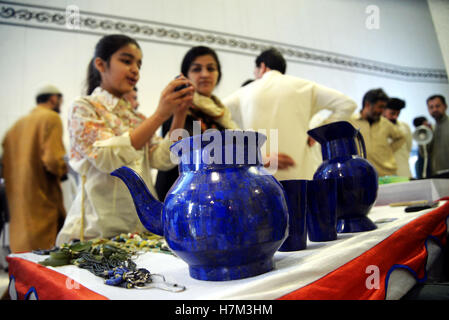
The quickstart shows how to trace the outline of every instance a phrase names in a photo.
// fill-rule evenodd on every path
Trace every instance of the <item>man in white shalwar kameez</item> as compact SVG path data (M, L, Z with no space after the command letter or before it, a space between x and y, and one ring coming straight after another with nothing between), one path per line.
M343 120L348 120L357 107L356 102L339 91L325 87L314 82L285 74L286 66L285 58L275 49L268 49L260 54L256 59L256 67L254 73L256 80L238 90L222 101L234 113L240 113L243 129L266 130L267 136L266 151L272 155L276 153L283 156L287 155L294 161L293 165L283 166L283 157L279 157L279 169L272 172L278 180L299 179L312 179L317 164L309 145L308 138L309 123L313 116L320 111L326 109L331 112L325 123ZM277 136L270 134L270 129L277 129Z

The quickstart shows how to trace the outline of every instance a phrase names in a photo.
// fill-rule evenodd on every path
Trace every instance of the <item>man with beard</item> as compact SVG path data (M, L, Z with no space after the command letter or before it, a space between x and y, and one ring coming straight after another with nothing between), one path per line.
M396 160L397 166L397 176L412 177L409 163L409 159L412 146L412 134L409 125L402 121L399 121L398 118L400 114L402 109L405 108L406 104L404 100L397 98L391 98L388 102L383 112L383 116L389 120L404 134L406 141L394 154Z
M57 233L62 224L65 217L62 192L60 182L67 172L67 167L64 160L65 150L62 139L63 127L59 114L62 101L62 95L58 88L48 85L39 90L36 96L37 106L27 115L21 118L8 130L3 141L3 170L10 216L10 247L12 252L21 252L39 249L48 249L54 246Z
M401 131L391 122L381 115L382 114L389 100L387 94L381 88L369 90L364 96L362 102L362 108L361 112L352 116L351 122L356 129L359 129L363 136L366 147L368 161L374 166L378 173L379 177L384 176L397 175L397 164L393 153L400 148L405 142L405 137Z
M433 133L434 133L433 139L429 147L429 157L432 176L446 177L449 176L449 124L448 117L446 113L447 109L447 105L444 96L440 95L432 95L427 100L428 113L434 118L436 122Z

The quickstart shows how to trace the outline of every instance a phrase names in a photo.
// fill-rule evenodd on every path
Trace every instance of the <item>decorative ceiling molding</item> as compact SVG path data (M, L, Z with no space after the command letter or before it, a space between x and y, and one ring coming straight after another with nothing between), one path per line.
M129 35L140 41L162 43L189 47L199 45L212 46L215 50L253 56L257 56L263 49L274 47L281 51L287 61L292 62L342 70L413 82L427 82L448 83L448 77L445 69L439 69L407 67L330 52L323 51L284 43L207 30L132 18L82 11L76 17L73 11L54 7L0 1L0 24L13 26L99 35L122 33Z

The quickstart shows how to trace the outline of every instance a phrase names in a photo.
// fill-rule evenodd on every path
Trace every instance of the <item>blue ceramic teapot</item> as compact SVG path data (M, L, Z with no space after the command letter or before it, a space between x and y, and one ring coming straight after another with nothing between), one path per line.
M171 146L171 152L180 159L180 175L166 196L164 203L159 202L152 196L142 179L133 170L123 166L110 174L121 178L130 190L137 212L142 223L150 232L164 236L170 248L189 265L190 276L196 279L217 281L238 279L258 275L272 270L274 266L273 256L287 236L288 210L282 187L278 181L263 168L259 149L266 139L265 135L253 131L225 130L227 131L209 130L203 134L182 139Z
M359 130L356 130L348 121L337 121L308 131L309 135L321 144L323 163L319 166L314 175L314 180L337 178L337 231L341 233L366 231L371 230L376 228L375 224L366 216L372 207L377 197L378 185L378 175L376 170L366 159L366 151L363 137ZM362 157L358 153L356 141L357 140Z

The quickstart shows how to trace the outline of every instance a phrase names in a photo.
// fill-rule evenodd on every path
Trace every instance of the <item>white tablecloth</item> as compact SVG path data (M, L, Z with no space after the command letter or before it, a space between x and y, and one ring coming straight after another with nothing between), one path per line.
M110 299L150 299L189 300L202 299L206 300L225 299L275 299L307 285L319 279L357 257L388 237L405 225L415 219L427 213L432 210L409 213L404 212L404 207L398 207L378 206L373 208L368 216L375 222L381 219L394 218L391 222L378 223L378 228L368 232L339 234L337 240L326 242L308 242L305 250L293 252L278 252L274 255L275 269L262 275L244 279L229 281L204 281L191 278L188 272L188 265L179 258L168 254L160 253L145 253L134 259L138 267L147 268L150 272L164 275L167 281L176 283L186 287L186 291L175 293L153 288L143 290L127 289L105 285L103 279L94 275L88 271L74 266L48 267L67 276L67 290L77 290L76 284L71 279L75 280L87 288ZM391 274L386 299L399 299L417 282L411 273L399 268ZM429 269L441 250L439 246L430 242L427 247L429 252L428 265ZM11 254L10 257L16 257L35 262L43 261L47 256L41 256L31 253Z

